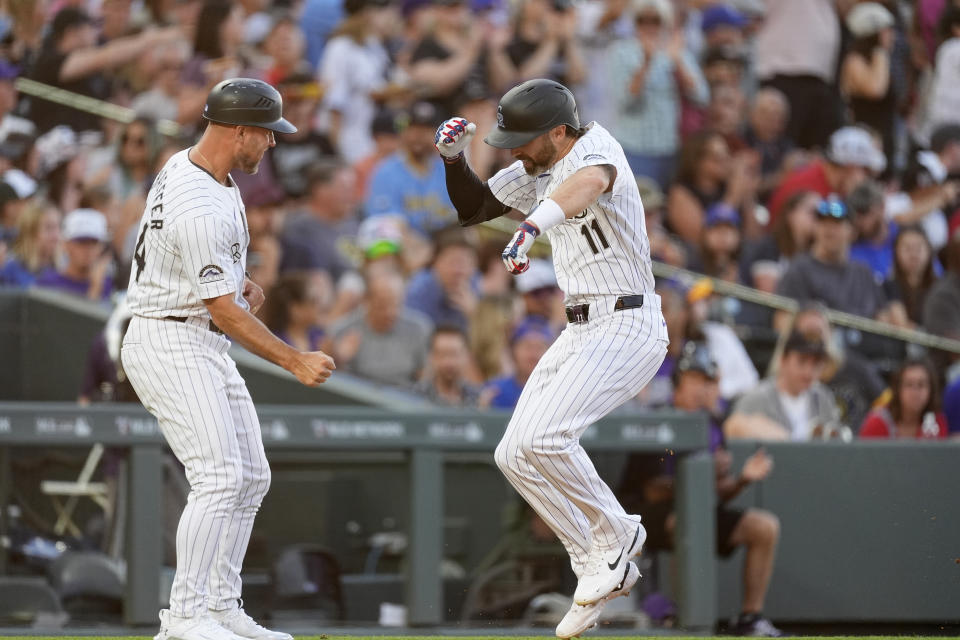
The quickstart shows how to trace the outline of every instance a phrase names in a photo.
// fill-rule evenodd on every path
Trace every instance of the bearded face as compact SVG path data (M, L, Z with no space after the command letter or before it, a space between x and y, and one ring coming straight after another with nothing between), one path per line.
M556 162L557 152L557 147L548 132L535 138L526 144L510 151L513 157L522 161L525 172L529 175L535 176L546 172Z

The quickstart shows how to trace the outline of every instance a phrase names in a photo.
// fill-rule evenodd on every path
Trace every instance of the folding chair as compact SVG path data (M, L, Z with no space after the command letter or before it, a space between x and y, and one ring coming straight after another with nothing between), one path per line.
M73 536L79 537L83 534L71 518L74 510L80 498L87 497L99 506L109 515L111 510L107 485L101 482L90 482L104 452L104 446L98 443L93 445L87 457L76 481L41 481L41 491L45 494L50 496L57 514L57 519L54 525L54 534L61 535L68 531Z

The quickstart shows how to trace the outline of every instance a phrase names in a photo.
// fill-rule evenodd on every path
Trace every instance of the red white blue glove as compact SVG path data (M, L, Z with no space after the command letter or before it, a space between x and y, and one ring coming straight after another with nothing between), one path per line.
M435 136L435 146L446 161L454 161L462 157L465 148L476 131L476 125L461 117L455 117L444 121L437 130Z
M529 259L527 254L540 232L539 228L528 220L520 223L511 241L500 255L507 269L511 274L516 275L525 272L529 267Z

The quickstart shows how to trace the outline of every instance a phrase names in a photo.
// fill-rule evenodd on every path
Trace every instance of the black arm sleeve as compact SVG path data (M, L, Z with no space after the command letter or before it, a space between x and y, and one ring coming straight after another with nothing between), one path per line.
M508 213L511 209L496 198L487 184L481 181L462 157L454 162L444 162L446 179L446 185L449 196L457 211L460 226L470 226L499 217Z

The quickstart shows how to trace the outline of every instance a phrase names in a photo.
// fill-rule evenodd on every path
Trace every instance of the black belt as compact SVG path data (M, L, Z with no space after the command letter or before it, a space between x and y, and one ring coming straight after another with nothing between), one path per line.
M207 328L211 331L219 335L225 335L223 331L211 320L210 320ZM187 317L166 316L164 319L182 323L186 323L189 318Z
M589 304L585 303L566 307L566 315L569 323L584 323L588 321L589 317ZM643 306L644 296L641 294L618 297L614 307L614 311L618 311L626 309L639 308Z

